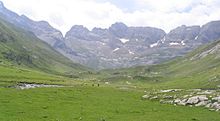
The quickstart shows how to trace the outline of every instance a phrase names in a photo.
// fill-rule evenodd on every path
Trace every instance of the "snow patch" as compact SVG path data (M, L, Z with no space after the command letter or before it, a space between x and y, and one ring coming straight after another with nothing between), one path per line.
M182 42L181 40L181 43L183 46L186 45L183 40Z
M168 44L171 46L176 46L181 44L176 42L172 42Z
M198 38L198 36L196 36L195 39L196 41Z
M135 53L129 50L129 54L135 54Z
M123 43L127 43L125 42L131 41L129 39L121 38L122 39L118 39Z
M158 46L158 43L153 43L155 44L151 44L150 47L151 48Z
M102 43L102 45L106 45L106 43Z
M114 52L120 49L121 48L117 48L112 51Z

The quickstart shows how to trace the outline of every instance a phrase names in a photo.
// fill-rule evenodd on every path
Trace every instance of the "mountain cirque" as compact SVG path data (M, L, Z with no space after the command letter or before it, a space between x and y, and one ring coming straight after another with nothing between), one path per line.
M95 28L90 31L85 27L81 25L76 25L72 27L70 31L68 31L64 37L60 31L52 27L48 22L44 21L34 21L23 15L20 16L4 7L3 2L0 5L0 17L5 20L13 24L29 31L35 34L39 38L46 42L50 45L55 49L64 55L72 60L96 69L116 68L142 65L151 64L156 64L170 59L176 57L181 56L203 44L216 40L220 38L220 21L216 21L210 22L202 26L187 26L183 25L176 28L172 30L167 34L161 29L150 27L129 27L123 23L119 22L115 23L110 27L106 29L99 28Z

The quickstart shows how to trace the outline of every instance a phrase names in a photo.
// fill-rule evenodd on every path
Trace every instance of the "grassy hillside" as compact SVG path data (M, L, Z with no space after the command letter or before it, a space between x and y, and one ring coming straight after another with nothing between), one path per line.
M40 40L32 33L25 31L10 24L1 19L0 20L0 63L4 65L12 65L24 68L46 72L51 74L68 75L72 77L73 77L79 73L89 71L89 69L78 64L74 63L54 50L54 49L42 41Z
M102 71L102 76L98 76L99 79L103 81L108 81L114 83L114 82L126 84L127 81L134 84L149 88L208 88L212 89L220 87L220 41L216 41L212 43L201 47L195 50L184 57L178 58L159 65L134 67L127 69L128 68L123 69L109 70Z

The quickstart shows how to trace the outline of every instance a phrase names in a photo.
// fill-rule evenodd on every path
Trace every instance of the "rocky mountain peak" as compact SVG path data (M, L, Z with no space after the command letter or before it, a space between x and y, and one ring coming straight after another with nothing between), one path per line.
M104 31L108 31L108 29L106 29L94 27L92 30L93 33L99 33Z
M88 32L90 31L85 27L82 25L74 25L70 30L70 31L75 32L81 31L79 32L83 31Z
M50 24L46 21L38 21L38 24L44 26L50 26Z
M90 32L87 28L82 25L75 25L70 29L71 30L66 33L66 37L68 37L73 36L78 38L82 37L88 33Z
M127 29L128 28L127 25L123 24L125 23L119 22L115 22L117 23L112 24L110 28L115 29Z
M201 28L199 27L201 26L189 26L184 25L180 26L172 30L167 34L165 38L167 39L165 40L168 45L180 45L185 46L186 44L187 43L193 45L191 44L195 44L191 41L194 40L196 40L197 39Z
M114 25L113 23L109 29L110 32L118 37L122 38L123 37L124 37L128 28L127 25L123 24L125 23L120 22L116 22Z
M216 40L219 39L220 33L220 21L214 21L210 22L202 26L200 33L200 35L198 39L199 40L203 42L208 42L212 40Z
M129 27L128 34L129 32L130 38L132 38L142 40L146 41L147 42L151 42L149 43L155 42L163 38L166 34L162 29L155 28L153 27Z

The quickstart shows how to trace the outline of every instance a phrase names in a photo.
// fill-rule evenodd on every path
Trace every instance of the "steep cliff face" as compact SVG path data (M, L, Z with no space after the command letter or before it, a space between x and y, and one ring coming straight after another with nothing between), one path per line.
M146 51L149 47L149 45L156 42L164 37L166 33L160 29L149 27L129 27L123 23L117 22L107 29L95 28L91 31L84 27L79 25L73 26L70 31L66 34L65 38L65 42L68 47L73 49L85 58L75 61L77 61L90 66L94 68L108 68L125 67L135 65L139 63L143 63L144 59L137 60L146 53L142 51Z

